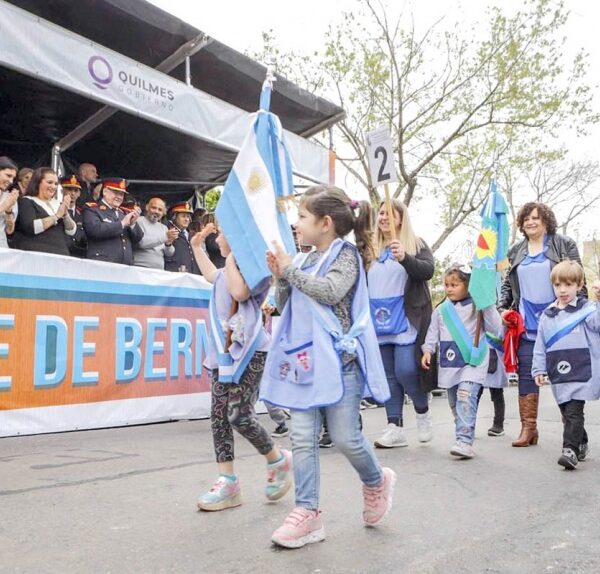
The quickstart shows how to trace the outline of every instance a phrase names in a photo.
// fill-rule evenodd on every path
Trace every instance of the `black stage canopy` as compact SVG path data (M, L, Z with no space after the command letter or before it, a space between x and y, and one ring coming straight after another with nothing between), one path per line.
M123 176L129 179L175 181L222 181L233 163L235 153L132 115L119 111L69 149L63 156L64 163L71 168L86 160L95 163L102 174ZM7 0L12 4L146 65L155 68L202 32L143 0ZM0 155L9 155L21 166L49 165L51 150L54 144L103 107L101 103L0 66L0 108L2 127L0 131ZM255 112L266 68L214 39L190 57L191 82L194 87L248 112ZM278 115L284 128L296 134L307 137L332 125L344 117L341 108L300 88L287 80L277 77L270 110ZM169 187L159 190L179 199L190 196L191 187ZM185 82L186 70L185 63L181 63L168 74ZM156 193L158 189L141 186L133 190L138 196Z

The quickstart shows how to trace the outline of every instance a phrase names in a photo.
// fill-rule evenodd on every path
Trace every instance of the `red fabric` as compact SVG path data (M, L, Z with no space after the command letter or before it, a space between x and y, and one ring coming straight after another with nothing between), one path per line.
M507 373L516 373L518 365L517 352L521 335L525 332L524 321L522 316L516 310L509 310L502 316L507 325L503 342L504 352L504 364Z

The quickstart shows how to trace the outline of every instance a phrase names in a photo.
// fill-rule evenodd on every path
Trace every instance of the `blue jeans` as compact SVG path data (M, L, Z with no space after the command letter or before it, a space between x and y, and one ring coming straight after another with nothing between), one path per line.
M474 440L476 420L478 404L478 397L482 384L465 381L447 390L448 401L454 415L456 440L472 445Z
M343 376L344 394L339 403L330 406L305 410L291 410L291 435L296 505L316 511L319 507L320 475L318 442L322 424L322 411L327 419L328 431L335 445L346 457L355 469L364 484L370 487L379 485L383 479L382 469L370 444L361 433L359 426L359 410L364 384L363 375L355 361L343 367Z
M388 421L402 426L404 398L405 392L411 397L415 411L421 414L428 412L428 400L427 393L421 390L418 370L415 355L415 344L409 345L397 345L388 344L379 346L383 362L384 368L390 391L390 399L385 403L385 407Z

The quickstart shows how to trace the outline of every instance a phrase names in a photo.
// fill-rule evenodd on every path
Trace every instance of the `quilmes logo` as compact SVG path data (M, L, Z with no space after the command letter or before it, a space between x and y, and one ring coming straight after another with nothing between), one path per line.
M172 103L175 99L175 95L173 91L155 82L152 82L133 72L117 69L113 71L113 67L107 59L98 55L92 55L88 61L88 71L94 85L101 90L106 90L111 83L115 81L119 91L142 102L153 104L173 111Z
M95 86L103 90L105 90L112 81L113 79L113 71L111 66L107 60L100 56L91 56L88 61L88 70Z

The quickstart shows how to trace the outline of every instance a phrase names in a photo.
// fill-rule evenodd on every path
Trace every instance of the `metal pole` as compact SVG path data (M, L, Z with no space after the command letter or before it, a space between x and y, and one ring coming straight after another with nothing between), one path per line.
M54 145L52 149L51 156L51 168L58 174L60 162L60 148L58 145Z
M185 59L185 83L189 86L191 86L191 66L190 57L188 54Z

